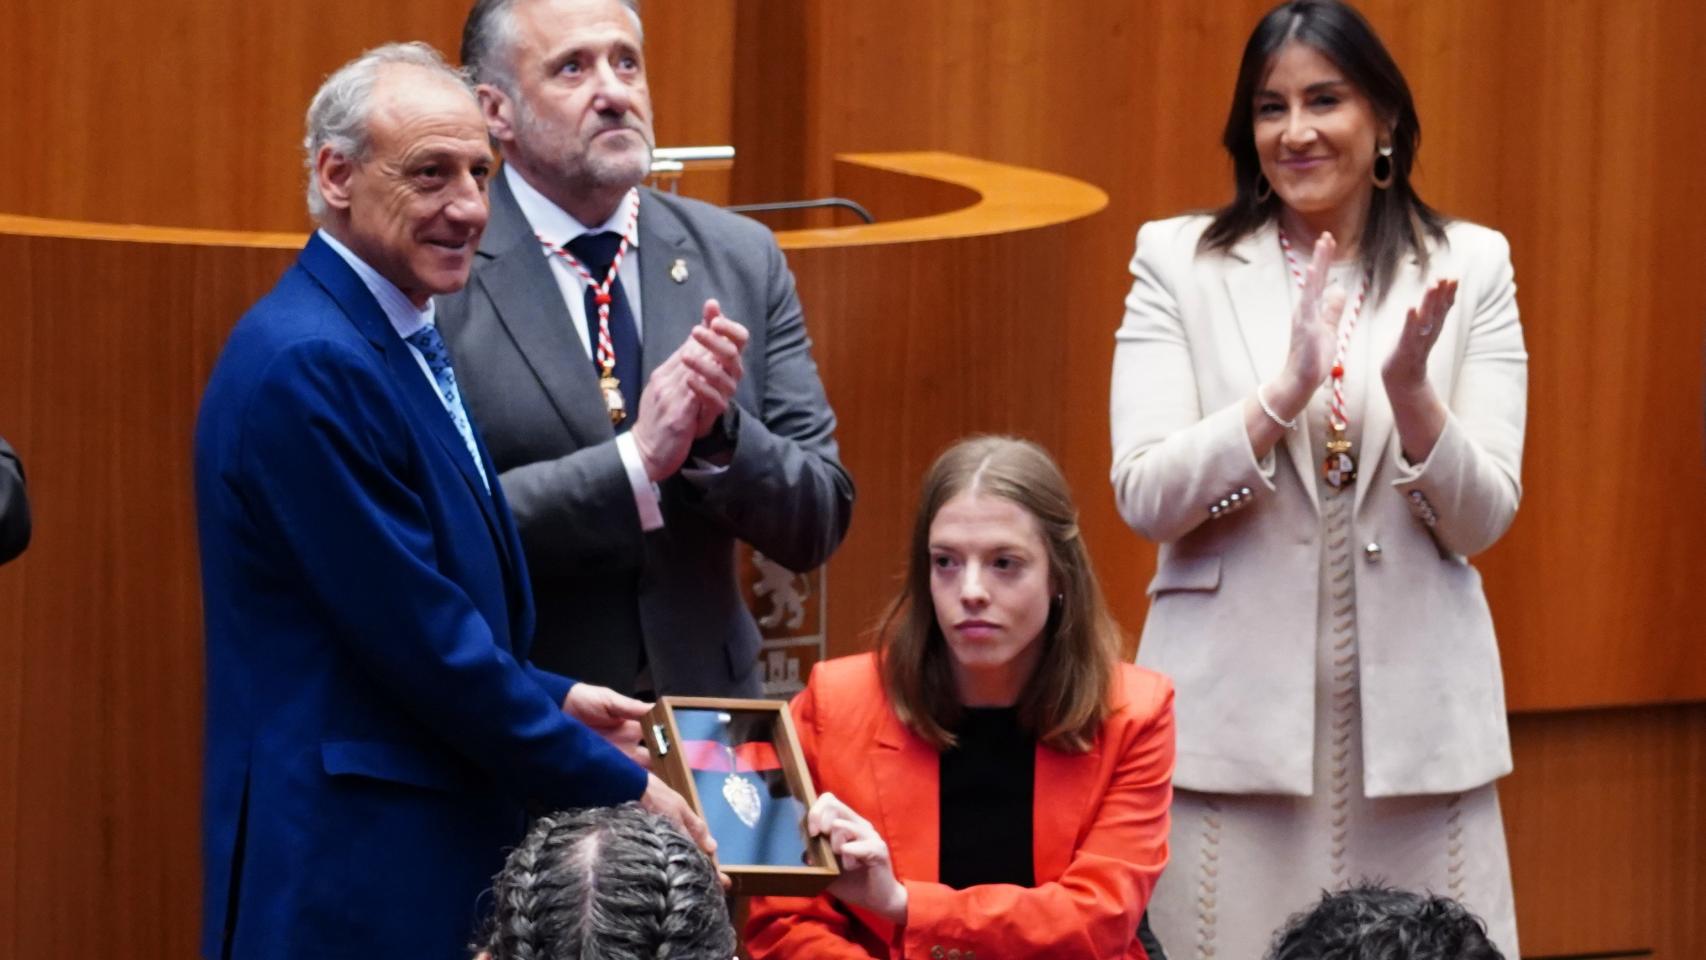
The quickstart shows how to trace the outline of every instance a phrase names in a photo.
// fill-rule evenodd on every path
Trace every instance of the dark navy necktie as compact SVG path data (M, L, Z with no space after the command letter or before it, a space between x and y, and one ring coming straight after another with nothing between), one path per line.
M610 336L615 356L614 370L628 415L615 428L618 433L627 430L637 417L641 390L641 345L634 317L620 279L613 277L609 291L611 298L609 317ZM615 232L586 233L568 242L565 247L600 283L607 274L619 248L621 236ZM586 319L595 367L599 337L599 319L595 288L586 285L583 292Z

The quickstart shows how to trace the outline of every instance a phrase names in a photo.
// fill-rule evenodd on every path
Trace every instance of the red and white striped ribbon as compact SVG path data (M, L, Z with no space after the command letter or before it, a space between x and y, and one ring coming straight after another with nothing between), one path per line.
M620 266L627 252L636 242L637 215L639 207L637 190L631 190L623 202L628 206L629 213L617 251L602 281L597 280L583 264L567 250L566 245L555 245L536 232L536 238L550 251L566 262L594 292L599 322L595 360L602 374L608 376L613 373L615 365L615 352L610 333L609 318L612 299L610 290L618 275Z
M1340 319L1335 357L1331 371L1332 391L1329 414L1329 427L1340 432L1348 428L1348 414L1344 391L1344 368L1347 350L1371 283L1371 277L1365 272L1357 295L1347 315ZM1304 287L1306 280L1304 272L1299 265L1292 246L1285 232L1282 228L1279 232L1279 241L1290 271L1300 290Z

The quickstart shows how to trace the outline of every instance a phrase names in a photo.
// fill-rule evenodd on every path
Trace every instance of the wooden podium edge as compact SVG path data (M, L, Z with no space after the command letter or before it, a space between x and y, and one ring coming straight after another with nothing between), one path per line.
M964 188L978 198L966 207L931 215L865 225L780 231L775 235L784 250L936 241L1028 231L1087 218L1106 208L1110 199L1104 191L1089 183L1060 174L943 152L922 152L838 154L835 159L839 169L853 167L902 180L920 178Z
M776 235L784 250L932 241L1014 232L1046 227L1091 216L1108 206L1107 193L1092 185L1060 174L940 152L842 154L836 157L837 165L902 180L913 178L934 180L967 190L977 198L966 207L931 215L858 226L784 231ZM306 233L202 229L68 220L0 213L0 235L155 244L272 249L297 249L306 241Z

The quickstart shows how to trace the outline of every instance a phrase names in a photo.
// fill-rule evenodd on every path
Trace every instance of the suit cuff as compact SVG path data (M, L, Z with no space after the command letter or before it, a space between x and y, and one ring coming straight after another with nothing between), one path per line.
M542 668L528 661L525 666L529 674L550 699L560 707L565 704L569 691L578 681Z
M1451 453L1442 454L1441 450L1459 439L1455 436L1447 436L1459 432L1455 417L1448 411L1440 433L1428 455L1419 463L1412 463L1404 453L1401 442L1395 436L1392 445L1392 461L1398 475L1392 485L1397 486L1419 482L1426 478L1436 461L1450 459Z
M637 447L637 442L630 431L616 436L616 447L630 484L643 531L648 532L662 528L665 524L661 511L659 491L647 475Z
M1443 473L1449 474L1449 467L1463 462L1464 453L1456 449L1463 441L1461 430L1454 416L1448 413L1442 430L1427 458L1418 464L1411 463L1403 453L1401 444L1394 437L1392 459L1396 475L1390 484L1404 497L1406 505L1415 519L1431 530L1437 526L1440 516L1429 495L1439 493L1438 485L1433 479Z

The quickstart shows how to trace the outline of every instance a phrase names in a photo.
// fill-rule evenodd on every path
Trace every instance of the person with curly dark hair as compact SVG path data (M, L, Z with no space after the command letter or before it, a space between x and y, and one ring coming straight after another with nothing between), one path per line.
M1504 955L1492 942L1482 921L1454 899L1367 883L1324 895L1312 910L1292 916L1278 932L1266 956L1267 960L1504 960Z
M495 909L480 956L484 960L726 960L735 955L735 938L716 868L697 846L668 820L629 803L621 806L572 810L539 818L494 881Z

